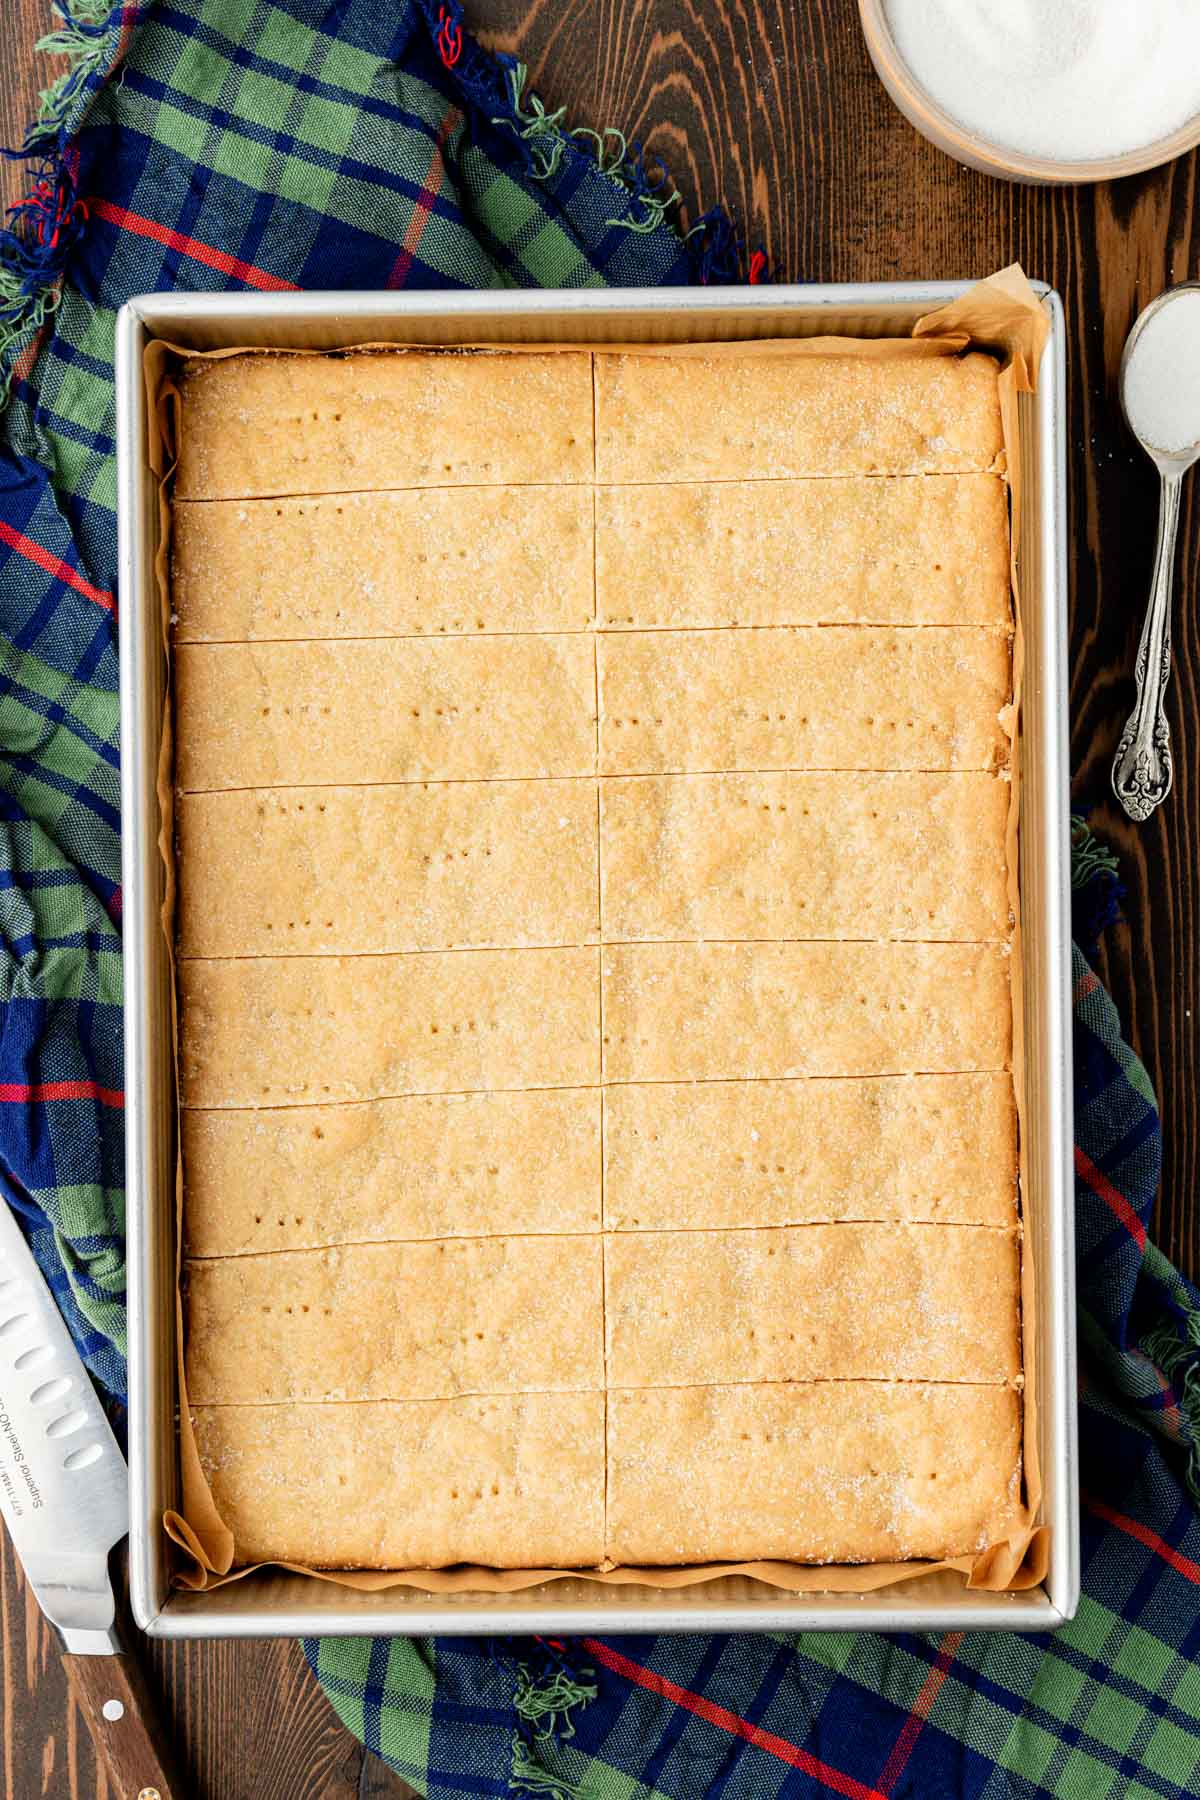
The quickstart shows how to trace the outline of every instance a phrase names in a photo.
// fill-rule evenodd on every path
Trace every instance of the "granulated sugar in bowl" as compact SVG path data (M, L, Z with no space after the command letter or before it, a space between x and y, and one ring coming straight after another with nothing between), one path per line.
M1131 172L1178 154L1200 138L1200 0L859 0L868 46L884 83L909 119L943 148L978 167L1035 180L1087 180Z

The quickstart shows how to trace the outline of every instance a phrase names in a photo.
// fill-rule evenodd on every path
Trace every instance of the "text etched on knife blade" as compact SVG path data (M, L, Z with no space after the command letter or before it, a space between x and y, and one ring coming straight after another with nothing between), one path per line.
M24 1450L0 1397L0 1482L15 1518L24 1517L27 1501L29 1511L41 1510L43 1504L42 1496L26 1460ZM14 1478L14 1473L23 1481L27 1494L23 1493ZM8 1447L8 1458L3 1458L3 1444Z

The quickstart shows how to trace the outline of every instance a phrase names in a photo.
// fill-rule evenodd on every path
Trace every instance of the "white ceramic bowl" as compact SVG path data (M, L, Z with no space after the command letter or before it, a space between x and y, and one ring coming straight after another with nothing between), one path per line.
M1087 160L1061 160L1029 156L995 143L963 127L918 83L899 52L887 18L885 0L859 0L860 16L869 54L880 78L896 106L922 135L956 160L991 176L1032 184L1077 184L1113 180L1154 168L1192 150L1200 141L1200 113L1173 133L1140 148L1110 158Z

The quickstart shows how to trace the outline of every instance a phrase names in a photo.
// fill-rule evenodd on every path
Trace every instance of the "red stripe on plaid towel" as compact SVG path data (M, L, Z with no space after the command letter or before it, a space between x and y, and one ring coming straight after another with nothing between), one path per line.
M1077 1006L1100 986L1099 979L1089 967L1075 986L1072 1001L1073 1008Z
M123 1109L124 1103L123 1091L106 1089L93 1081L76 1080L29 1084L0 1083L0 1102L23 1104L59 1100L96 1099L106 1106Z
M260 269L242 259L99 197L92 197L86 202L91 215L159 243L224 274L232 276L257 289L269 291L301 291L298 285Z
M115 601L110 593L93 585L76 569L27 536L0 520L0 540L11 549L104 608L115 611Z
M587 1653L610 1670L690 1711L707 1722L773 1755L783 1762L800 1770L847 1800L889 1800L887 1795L834 1768L793 1743L750 1723L728 1709L679 1686L668 1678L635 1662L599 1640L586 1638L581 1641Z
M36 361L41 349L52 329L48 321L44 321L41 327L35 331L31 339L14 359L12 364L11 381L14 383L27 381Z
M401 287L407 279L433 207L441 191L445 174L443 147L452 122L458 115L458 107L451 107L444 116L437 131L430 161L421 189L416 198L412 215L402 241L402 247L386 283L389 290Z
M1095 1195L1105 1201L1121 1224L1127 1229L1140 1249L1144 1249L1146 1238L1146 1229L1137 1214L1122 1194L1110 1183L1099 1169L1077 1145L1075 1151L1075 1167L1077 1175Z
M879 1777L879 1788L886 1795L891 1795L910 1758L912 1750L945 1680L963 1639L963 1632L952 1632L944 1639L918 1696Z
M1117 1511L1096 1497L1084 1493L1081 1498L1089 1510L1105 1521L1145 1545L1191 1582L1200 1585L1200 1564L1177 1550L1144 1524Z

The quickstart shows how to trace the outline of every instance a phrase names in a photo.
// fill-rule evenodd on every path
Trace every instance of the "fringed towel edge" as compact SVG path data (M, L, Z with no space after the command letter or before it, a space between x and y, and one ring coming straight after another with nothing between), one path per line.
M581 158L613 182L624 204L624 213L605 220L605 226L645 235L663 226L677 230L687 255L693 284L763 284L773 279L765 248L760 244L749 250L722 205L708 210L685 232L676 223L682 198L661 160L611 126L598 131L586 126L568 127L566 106L549 111L529 84L527 65L508 53L485 51L467 32L460 0L419 0L438 54L468 99L495 127L510 129L522 148L531 177L543 182L553 180L571 158Z
M30 162L33 180L24 197L8 210L0 236L0 407L4 403L13 369L22 352L38 337L58 303L67 259L86 221L86 205L77 192L77 159L71 141L91 96L119 61L125 24L125 8L112 0L53 0L60 24L35 44L37 52L67 58L68 66L40 95L39 110L20 147L0 149L5 158Z

